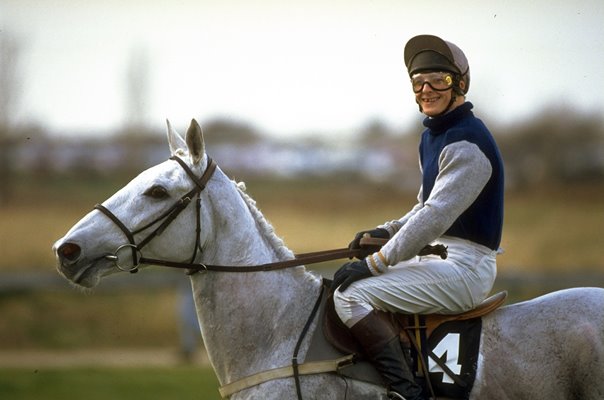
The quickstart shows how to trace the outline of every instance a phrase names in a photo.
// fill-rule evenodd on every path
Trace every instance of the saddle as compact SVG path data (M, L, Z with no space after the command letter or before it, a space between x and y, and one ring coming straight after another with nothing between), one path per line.
M505 301L507 297L507 291L502 291L487 298L477 307L464 313L448 315L441 314L417 315L412 315L379 311L380 316L390 321L399 329L399 337L404 348L411 348L415 337L419 337L419 331L427 338L440 326L447 322L468 320L485 316L500 307ZM322 329L326 340L339 351L345 354L351 354L362 355L363 351L348 329L336 313L331 293L327 299L322 324Z
M424 380L421 384L429 388L432 393L443 399L465 399L470 392L475 378L482 322L481 318L500 307L507 299L507 291L502 291L488 298L474 309L461 314L451 315L432 314L428 315L412 315L381 312L380 316L391 322L398 330L402 347L406 349L405 353L417 380ZM383 379L370 361L366 358L363 350L346 326L340 320L335 310L331 288L331 281L324 279L323 293L318 311L318 325L313 335L304 363L309 365L319 363L331 362L335 366L330 370L346 378L363 381L377 385L384 385ZM464 343L460 348L461 353L453 352L456 356L455 363L450 363L447 357L448 344L446 338L457 338ZM438 365L426 367L426 362ZM445 345L438 350L436 346Z

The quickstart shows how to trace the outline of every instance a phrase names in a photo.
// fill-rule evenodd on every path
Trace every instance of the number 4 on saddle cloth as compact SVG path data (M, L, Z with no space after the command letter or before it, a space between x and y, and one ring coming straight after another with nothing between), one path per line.
M418 383L425 385L428 393L431 386L436 396L451 399L467 399L472 388L476 374L482 324L482 317L500 307L507 299L507 292L503 291L488 298L476 308L462 314L448 315L433 314L429 315L411 315L380 312L380 316L388 320L399 328L401 344L407 350ZM354 354L354 362L338 368L338 373L349 378L370 382L376 384L383 384L380 376L370 363L364 360L362 350L348 329L337 316L333 303L333 297L325 295L319 318L319 325L311 341L311 345L306 357L305 362L339 358L345 355ZM424 378L429 375L429 382ZM329 288L324 289L330 293Z

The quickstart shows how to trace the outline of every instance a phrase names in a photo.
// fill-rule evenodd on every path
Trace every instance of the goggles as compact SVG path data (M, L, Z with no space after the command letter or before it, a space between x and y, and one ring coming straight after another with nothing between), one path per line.
M450 89L453 85L454 80L452 74L448 72L430 72L426 73L420 73L416 74L411 77L412 88L415 93L420 93L423 89L425 84L428 84L433 90L438 91L444 91Z

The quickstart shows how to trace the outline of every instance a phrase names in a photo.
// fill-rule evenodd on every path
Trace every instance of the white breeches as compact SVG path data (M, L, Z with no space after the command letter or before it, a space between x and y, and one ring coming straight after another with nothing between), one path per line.
M496 275L496 252L484 246L462 239L444 236L435 241L449 247L447 260L443 260L438 256L424 256L405 261L389 268L385 273L354 282L343 293L338 290L334 293L335 308L340 318L350 328L374 309L385 311L412 314L426 314L437 313L442 314L459 313L472 309L484 300L491 291Z

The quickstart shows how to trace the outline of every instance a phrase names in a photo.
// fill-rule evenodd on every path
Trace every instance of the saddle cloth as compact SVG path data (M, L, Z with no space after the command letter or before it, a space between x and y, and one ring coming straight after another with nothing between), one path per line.
M433 384L437 395L444 395L451 398L464 398L471 388L476 367L475 359L478 353L481 324L481 317L499 308L507 299L507 292L503 291L488 298L476 308L462 314L446 315L437 314L412 316L405 314L381 312L383 318L387 318L400 329L399 337L404 348L409 349L412 356L411 363L414 368L416 376L420 381L425 377L423 371L429 370L430 380L434 383L436 373L440 372L439 378L445 385ZM341 321L336 313L330 289L326 286L329 295L324 296L319 315L319 324L312 338L305 362L340 358L344 355L354 354L354 362L339 369L338 374L354 379L383 386L382 378L370 363L363 358L363 351L348 329ZM451 357L454 353L465 361L470 360L469 367L461 371L451 364ZM466 355L452 349L453 344L465 351L473 354ZM465 382L456 377L456 373L464 376ZM422 367L423 360L428 360L429 366ZM435 357L441 360L432 362ZM469 340L473 343L461 343Z

